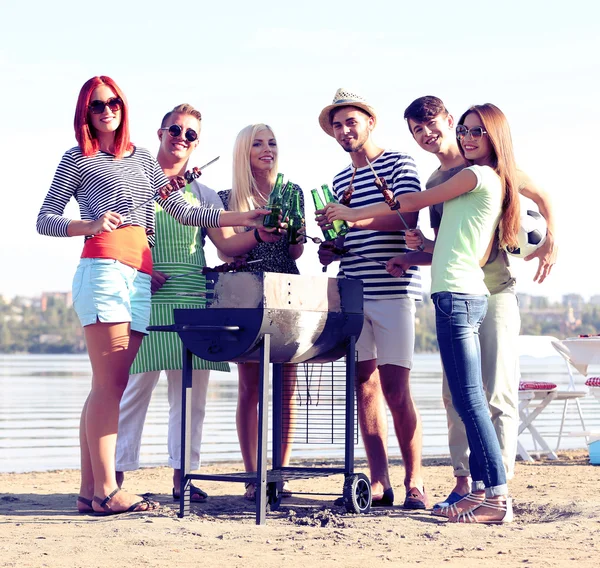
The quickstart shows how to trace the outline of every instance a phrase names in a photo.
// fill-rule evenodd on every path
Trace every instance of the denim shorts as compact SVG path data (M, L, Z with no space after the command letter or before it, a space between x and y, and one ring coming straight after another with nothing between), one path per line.
M146 328L149 324L151 308L151 276L138 270L111 259L82 258L75 273L72 286L73 306L83 327L100 322L105 323L113 323L130 322L132 331L147 334Z

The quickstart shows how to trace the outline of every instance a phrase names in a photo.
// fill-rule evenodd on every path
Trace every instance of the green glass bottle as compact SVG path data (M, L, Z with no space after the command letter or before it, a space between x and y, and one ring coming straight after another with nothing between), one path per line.
M315 208L315 210L323 210L324 206L323 202L319 194L317 189L312 189L311 192L312 197ZM334 229L329 229L322 227L321 229L323 234L326 241L331 241L335 239L337 235Z
M292 182L288 181L285 186L282 192L282 206L281 208L282 220L285 221L289 214L289 212L292 206L292 202L294 190L294 186Z
M349 229L347 223L343 220L337 220L333 222L333 226L335 231L338 236L343 236L347 234ZM323 184L321 187L323 192L326 203L337 203L337 201L327 184Z
M284 175L278 172L275 184L269 196L266 208L271 210L271 212L263 218L263 225L268 228L277 228L279 225L279 215L281 214L282 204L282 193L283 179Z
M291 205L288 216L287 241L289 245L297 244L298 234L300 229L305 226L305 220L300 205L300 194L298 189L291 189Z

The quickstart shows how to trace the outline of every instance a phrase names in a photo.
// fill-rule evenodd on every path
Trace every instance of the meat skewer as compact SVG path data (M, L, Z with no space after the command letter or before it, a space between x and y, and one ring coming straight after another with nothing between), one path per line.
M200 273L204 275L211 272L233 272L247 267L251 265L262 261L264 259L257 259L252 261L236 260L230 263L225 263L215 267L203 267L203 268L185 273L170 276L166 279L171 280L176 279L191 275Z
M380 190L383 195L385 201L392 211L396 211L402 222L407 230L411 230L409 226L402 215L399 210L400 206L398 202L396 201L392 192L388 187L385 178L378 176L369 160L366 158L367 163L369 166L375 177L375 184Z
M138 205L134 207L129 211L129 215L138 209L153 201L157 195L163 199L167 199L171 193L183 189L188 184L202 175L202 170L218 160L219 156L205 164L200 168L196 167L186 171L183 176L176 176L167 184L158 189L153 197L150 198Z

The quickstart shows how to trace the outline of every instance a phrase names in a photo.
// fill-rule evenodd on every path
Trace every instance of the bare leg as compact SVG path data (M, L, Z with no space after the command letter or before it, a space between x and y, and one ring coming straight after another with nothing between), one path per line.
M89 459L82 459L82 483L89 483L90 476L93 480L94 495L101 499L109 495L117 486L115 474L115 454L120 400L127 383L130 367L142 341L144 335L131 331L129 323L97 323L86 327L84 331L93 372L92 387L82 415L82 425L86 429L80 440L87 446L81 450L82 456L88 455ZM120 491L111 501L111 508L115 511L125 510L142 498ZM95 503L94 510L102 511L100 507Z
M284 365L283 395L282 445L282 466L285 467L289 465L291 456L292 445L292 441L291 437L295 421L294 408L294 396L296 391L297 365Z
M236 417L236 423L241 452L246 472L255 472L257 467L258 423L258 416L257 409L258 401L259 369L258 364L252 363L239 363L238 368L239 381L238 384L238 399Z
M389 477L387 447L387 418L384 399L378 370L376 366L376 359L358 362L357 400L358 406L358 418L370 470L371 483L373 496L381 493L392 486Z
M423 493L423 484L421 458L422 454L422 430L420 417L412 399L409 380L410 370L401 366L387 364L379 367L379 371L381 386L393 418L395 431L397 436L405 467L405 490L415 487Z

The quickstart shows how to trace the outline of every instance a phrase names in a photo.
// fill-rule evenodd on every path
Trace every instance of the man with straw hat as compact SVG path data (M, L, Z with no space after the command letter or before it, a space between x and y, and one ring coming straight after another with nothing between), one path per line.
M364 286L364 327L357 343L358 363L357 394L359 421L369 465L373 496L373 506L392 506L395 498L388 471L386 401L391 412L405 467L405 509L426 509L428 505L421 469L422 435L420 418L411 396L409 380L414 348L414 329L415 301L421 300L421 287L418 267L409 267L401 278L392 277L380 263L368 261L365 257L384 262L407 249L403 231L417 224L417 213L409 213L398 216L373 219L353 224L345 238L344 247L362 257L350 255L341 257L340 272L344 277L362 279ZM420 191L420 183L414 160L406 154L382 149L372 141L372 132L377 122L376 110L361 97L345 89L338 89L331 105L326 106L320 113L319 122L324 131L335 139L351 158L351 164L333 178L333 190L338 199L350 199L349 207L360 207L384 201L382 189L388 188L395 196L408 192ZM337 259L325 243L320 247L319 256L322 264L326 265ZM323 218L317 218L321 225L327 222Z

